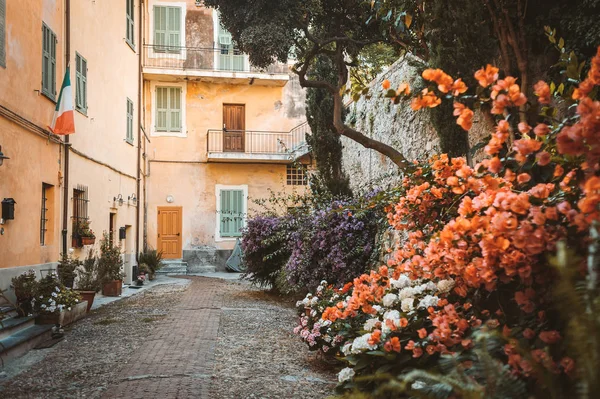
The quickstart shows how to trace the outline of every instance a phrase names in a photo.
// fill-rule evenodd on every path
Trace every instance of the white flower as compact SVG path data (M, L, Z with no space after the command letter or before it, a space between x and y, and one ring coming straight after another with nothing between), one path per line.
M371 334L367 333L355 339L354 340L352 344L351 353L356 354L361 353L368 350L373 350L377 348L377 344L373 345L368 342L371 338Z
M383 304L385 307L389 307L393 306L396 301L397 301L398 297L397 295L391 293L387 293L382 299Z
M388 321L390 321L396 328L400 327L400 315L399 311L395 310L390 310L384 314L384 321L382 324L382 335L385 336L392 332L392 328L388 325Z
M403 312L409 312L413 310L414 308L414 298L406 298L402 300L401 304L401 308Z
M350 352L352 346L352 342L348 342L341 348L341 352L345 355L348 355Z
M52 292L51 296L53 297L57 297L57 293L56 292Z
M425 286L428 291L433 291L433 292L437 291L437 286L434 282L430 281L426 283Z
M378 305L373 305L373 309L378 313L382 313L384 310L384 308Z
M310 314L312 316L310 317L315 317L317 314L316 310L312 310Z
M318 286L316 291L318 292L316 293L319 293L323 291L324 287L322 286Z
M373 318L366 321L363 327L364 330L368 331L372 331L375 327L376 324L380 322L381 321L377 318Z
M44 305L43 303L41 306L42 309L45 309L46 307L45 303Z
M397 289L401 289L407 287L411 285L411 280L408 276L404 275L400 275L400 276L397 280L395 279L390 279L390 282L391 286Z
M398 295L398 299L403 300L407 298L411 298L415 296L416 292L414 288L410 287L406 287L399 291Z
M333 323L329 320L326 320L322 322L322 325L325 327L327 327L331 325Z
M339 298L339 295L338 294L334 294L332 297L332 300L335 300Z
M327 281L326 280L322 280L320 283L321 286L325 286L327 285Z
M332 340L331 336L327 335L326 334L323 338L324 341L328 343L330 343Z
M421 299L418 305L418 308L428 308L432 306L437 306L439 299L437 296L428 295Z
M352 380L355 374L355 371L351 368L348 367L343 369L338 373L338 380L341 384L343 382Z
M318 297L314 297L309 301L311 302L309 302L311 306L313 306L317 304L319 300L319 298Z
M303 301L297 301L296 303L296 307L301 307L299 306L303 305Z
M70 311L71 309L71 307L68 307L67 310Z
M57 292L60 293L60 289L57 285L55 288L56 293Z
M437 285L438 289L440 293L446 293L451 291L455 284L453 280L449 279L445 280L440 280Z

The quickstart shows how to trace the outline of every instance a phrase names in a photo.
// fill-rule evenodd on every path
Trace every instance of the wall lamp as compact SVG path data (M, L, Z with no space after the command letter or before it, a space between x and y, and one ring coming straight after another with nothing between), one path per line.
M137 204L137 198L135 194L136 193L134 193L129 196L128 197L128 202L131 201L134 206Z
M119 204L119 206L122 206L124 202L124 200L121 194L117 195L119 196L113 198L114 202Z
M2 151L2 147L0 145L0 166L2 166L5 159L10 159L10 158L4 155Z

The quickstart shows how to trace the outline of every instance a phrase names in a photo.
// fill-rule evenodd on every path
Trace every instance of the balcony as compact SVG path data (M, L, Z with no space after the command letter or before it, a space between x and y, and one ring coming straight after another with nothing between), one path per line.
M308 153L308 146L306 142L306 134L311 132L306 122L288 132L233 130L208 130L208 138L207 142L208 160L212 162L249 162L288 163L299 158Z
M246 55L234 49L203 48L189 47L179 47L159 45L143 45L143 73L146 78L164 80L169 78L176 79L191 79L195 78L199 80L218 83L251 84L274 86L284 86L289 80L289 68L287 64L275 63L265 69L261 69L251 66Z

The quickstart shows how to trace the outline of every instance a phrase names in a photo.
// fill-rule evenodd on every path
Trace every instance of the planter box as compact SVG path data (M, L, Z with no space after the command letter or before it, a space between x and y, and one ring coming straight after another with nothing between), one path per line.
M93 245L95 242L95 237L80 237L81 243L83 245Z
M60 324L64 326L68 325L84 317L85 317L88 304L87 301L83 301L72 307L70 311L66 310L56 314L44 314L36 316L36 324L40 324L44 325L51 324Z
M102 290L102 294L106 296L120 296L122 292L122 280L114 280L114 281L107 283L103 284Z
M87 311L88 313L91 309L95 296L96 292L94 291L87 291L77 290L81 296L83 301L87 301Z

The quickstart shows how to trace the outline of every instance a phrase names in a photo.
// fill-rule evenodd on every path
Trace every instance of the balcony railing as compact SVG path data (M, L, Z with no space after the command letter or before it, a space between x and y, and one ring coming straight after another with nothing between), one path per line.
M212 129L208 131L208 136L207 149L209 154L214 153L266 154L276 155L291 156L298 155L299 152L305 152L306 144L306 134L311 132L307 123L304 123L287 132L235 130L220 130Z
M286 64L276 63L264 69L257 68L249 64L248 57L236 49L203 48L193 47L181 47L158 45L144 45L144 67L163 69L210 71L252 73L285 74L289 73L289 68Z

